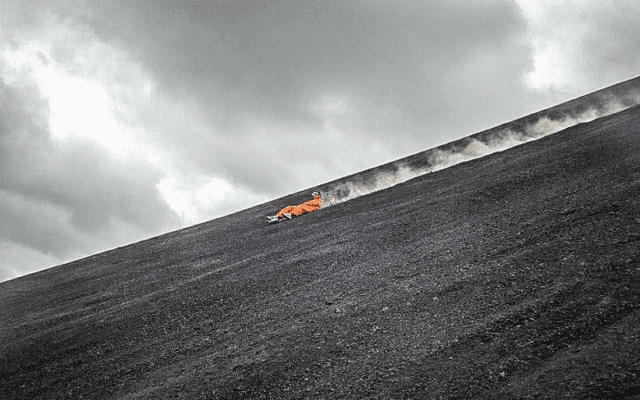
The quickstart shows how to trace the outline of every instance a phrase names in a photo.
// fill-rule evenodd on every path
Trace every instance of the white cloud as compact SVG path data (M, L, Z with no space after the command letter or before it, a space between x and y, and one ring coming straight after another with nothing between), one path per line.
M583 26L587 22L583 20L573 20L576 14L570 12L570 8L575 7L571 1L556 0L552 1L540 0L516 0L522 9L524 15L528 22L528 37L533 48L534 68L527 76L527 82L530 88L537 90L546 90L550 88L565 88L570 82L570 67L571 59L576 56L575 52L580 48L579 43L586 33Z
M340 116L350 111L352 111L349 104L349 96L347 93L339 94L328 93L321 96L309 107L312 111L312 113L323 118L329 118L335 116Z
M140 67L128 59L124 51L110 44L101 42L88 28L72 24L50 15L43 19L39 36L33 33L13 37L13 46L5 42L0 49L1 74L4 80L10 86L36 85L40 95L48 104L48 126L53 139L64 141L79 135L90 138L114 153L126 157L139 154L145 146L137 146L140 136L136 130L127 125L136 115L129 115L144 101L149 99L153 84Z
M232 186L223 179L201 175L189 178L181 175L166 176L157 186L165 200L178 215L183 225L191 225L206 220L209 216L218 214L217 203L229 195L232 190Z
M640 58L636 50L637 46L629 46L632 42L640 43L637 37L640 32L637 21L640 16L640 3L627 0L516 0L527 21L528 38L533 49L534 69L528 74L526 81L530 89L541 92L559 91L568 97L581 95L638 75L640 68Z

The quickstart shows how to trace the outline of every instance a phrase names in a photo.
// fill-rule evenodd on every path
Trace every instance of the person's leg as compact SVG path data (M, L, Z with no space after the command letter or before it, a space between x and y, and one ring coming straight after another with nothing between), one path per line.
M277 214L275 215L279 218L283 218L285 213L292 213L292 211L298 206L293 206L291 205L284 208Z

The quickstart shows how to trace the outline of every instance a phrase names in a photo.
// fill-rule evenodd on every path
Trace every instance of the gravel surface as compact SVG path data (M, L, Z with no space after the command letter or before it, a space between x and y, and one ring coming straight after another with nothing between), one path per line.
M489 399L640 398L640 108L636 107L508 150L420 177L400 185L279 224L267 225L265 217L282 206L305 198L305 192L192 227L0 284L0 397L10 399L260 398L269 399L320 398L485 398Z

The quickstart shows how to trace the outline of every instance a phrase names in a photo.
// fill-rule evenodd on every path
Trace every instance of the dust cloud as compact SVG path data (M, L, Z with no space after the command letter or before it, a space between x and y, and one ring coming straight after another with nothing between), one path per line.
M580 112L573 110L565 110L560 117L550 116L545 112L537 113L541 116L533 123L528 123L516 129L498 127L460 140L461 146L445 145L426 151L417 156L422 156L424 166L416 167L407 166L406 158L392 163L395 171L385 171L381 167L352 176L349 181L336 183L328 188L323 195L324 204L323 209L355 198L394 186L425 174L441 170L463 162L468 161L517 146L569 128L578 124L587 122L622 111L636 105L640 104L640 94L635 93L624 98L608 99L599 106Z

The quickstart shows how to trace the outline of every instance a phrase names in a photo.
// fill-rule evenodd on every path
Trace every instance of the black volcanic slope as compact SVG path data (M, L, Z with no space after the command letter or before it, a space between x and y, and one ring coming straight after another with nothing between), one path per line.
M640 398L640 107L635 107L515 148L420 177L397 186L276 225L267 225L263 216L306 196L296 195L192 227L0 284L0 397L21 399L88 398L350 398Z

